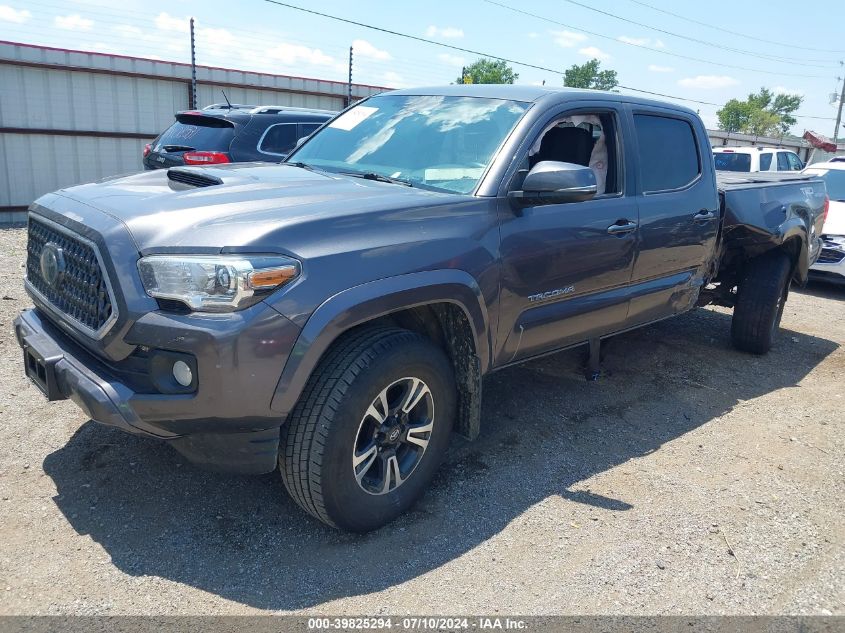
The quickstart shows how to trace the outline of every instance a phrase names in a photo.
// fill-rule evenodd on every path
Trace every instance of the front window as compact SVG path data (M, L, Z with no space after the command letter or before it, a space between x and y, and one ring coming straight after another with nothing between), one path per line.
M825 183L828 194L831 200L845 202L845 170L825 169L812 167L804 170L804 174L820 177Z
M421 188L465 194L472 192L498 149L529 106L525 103L506 100L470 97L385 95L372 98L340 115L289 157L288 162L299 162L331 172L375 176L398 180Z

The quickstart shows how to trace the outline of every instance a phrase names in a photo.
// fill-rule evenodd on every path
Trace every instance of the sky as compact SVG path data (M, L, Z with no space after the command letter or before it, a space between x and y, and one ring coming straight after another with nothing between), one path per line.
M660 93L698 111L709 128L717 127L716 110L730 98L743 98L762 87L805 96L793 133L801 135L807 128L832 137L836 110L830 95L839 90L837 79L845 74L841 61L845 59L845 0L821 0L801 4L799 13L793 0L710 0L706 2L687 0L490 0L360 0L352 4L346 0L285 0L286 3L448 45L529 64L511 64L519 76L517 83L562 86L564 69L596 57L603 67L617 71L622 93L637 89ZM394 88L452 83L460 76L461 67L478 59L478 55L325 18L261 0L36 0L0 0L0 40L185 62L190 61L188 17L195 17L197 64L346 81L348 49L354 46L353 78L355 82Z

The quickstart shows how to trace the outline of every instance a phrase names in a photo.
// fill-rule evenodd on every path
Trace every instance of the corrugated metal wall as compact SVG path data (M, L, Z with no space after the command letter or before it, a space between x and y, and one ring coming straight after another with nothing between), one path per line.
M67 186L141 169L142 146L171 124L174 112L190 108L190 65L176 63L0 42L0 222L21 218L19 212L40 195ZM283 105L338 110L344 106L348 86L338 82L197 66L197 107L223 101L222 89L232 102ZM354 100L382 91L386 88L352 84Z

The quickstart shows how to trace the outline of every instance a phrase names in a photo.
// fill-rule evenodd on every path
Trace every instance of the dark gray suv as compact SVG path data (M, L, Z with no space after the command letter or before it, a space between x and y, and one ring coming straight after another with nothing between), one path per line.
M310 135L336 113L330 111L280 106L236 106L226 108L216 105L205 109L180 112L175 115L175 122L151 143L144 145L143 160L144 169L167 168L182 165L202 165L257 161L280 162L296 145L299 140Z

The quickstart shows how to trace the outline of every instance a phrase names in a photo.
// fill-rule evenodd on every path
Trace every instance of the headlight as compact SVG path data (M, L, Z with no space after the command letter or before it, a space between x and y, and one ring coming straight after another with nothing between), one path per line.
M242 309L254 304L274 290L296 278L300 271L299 261L281 256L224 255L152 255L139 259L138 267L141 279L147 294L158 299L167 299L182 302L192 310L207 312L227 312Z

